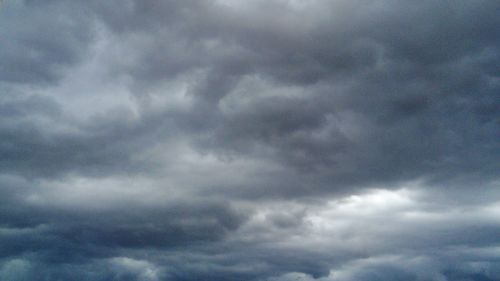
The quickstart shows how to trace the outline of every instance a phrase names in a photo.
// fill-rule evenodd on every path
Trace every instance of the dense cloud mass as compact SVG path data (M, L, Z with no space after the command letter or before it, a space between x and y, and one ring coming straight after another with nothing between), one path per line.
M251 281L375 281L380 280L491 281L500 279L500 2L496 0L456 1L334 0L112 0L108 1L4 0L0 8L0 280L19 281L93 280L140 281L240 280Z

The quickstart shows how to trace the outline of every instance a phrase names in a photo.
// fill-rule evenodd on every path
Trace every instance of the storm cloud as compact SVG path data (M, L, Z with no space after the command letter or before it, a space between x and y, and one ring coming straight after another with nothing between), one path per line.
M145 281L168 280L328 281L397 280L499 280L500 268L500 2L492 0L465 1L321 0L207 0L47 1L5 0L0 5L0 280L115 280Z

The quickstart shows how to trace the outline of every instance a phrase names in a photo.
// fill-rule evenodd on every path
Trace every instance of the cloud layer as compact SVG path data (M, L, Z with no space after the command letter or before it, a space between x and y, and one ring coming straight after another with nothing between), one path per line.
M491 0L461 1L272 0L143 1L6 1L0 5L0 208L0 280L35 280L247 280L252 281L327 280L496 280L500 274L500 195L499 191L500 125L500 3Z

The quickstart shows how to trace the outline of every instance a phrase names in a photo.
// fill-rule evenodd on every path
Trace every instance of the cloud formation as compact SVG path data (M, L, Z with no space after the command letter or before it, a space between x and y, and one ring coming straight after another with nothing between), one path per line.
M34 280L247 280L251 281L320 280L496 280L500 274L499 256L500 214L499 172L500 142L500 37L499 2L490 0L462 1L271 0L146 1L6 1L0 7L0 207L0 280Z

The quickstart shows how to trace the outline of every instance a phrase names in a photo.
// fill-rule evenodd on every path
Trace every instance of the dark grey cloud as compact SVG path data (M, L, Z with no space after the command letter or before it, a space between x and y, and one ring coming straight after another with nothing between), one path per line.
M496 280L500 274L498 173L500 150L499 80L500 50L500 4L496 1L349 1L299 0L248 1L220 0L198 1L31 1L4 1L0 9L0 203L0 280L34 280L276 280Z

